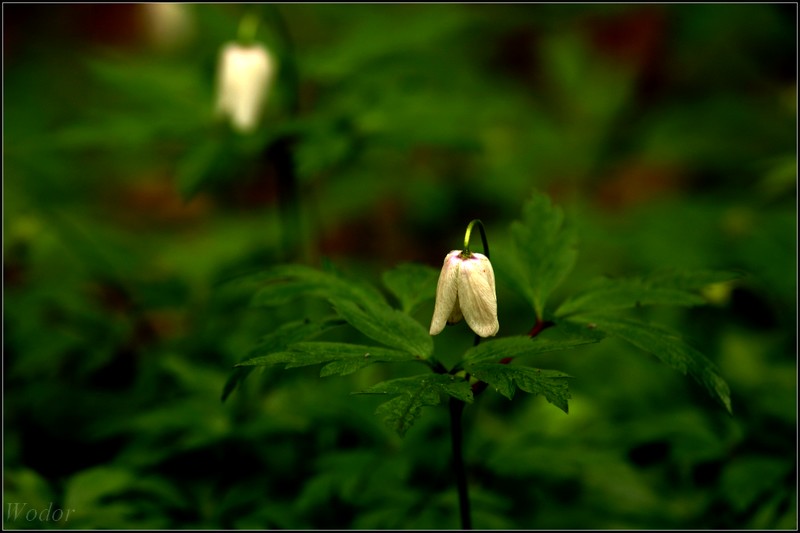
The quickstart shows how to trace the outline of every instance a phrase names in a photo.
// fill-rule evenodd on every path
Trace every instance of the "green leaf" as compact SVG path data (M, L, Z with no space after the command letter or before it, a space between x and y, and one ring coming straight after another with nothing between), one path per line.
M705 300L698 295L680 289L655 287L640 278L624 280L605 280L584 292L564 302L555 312L556 316L565 316L578 314L585 312L614 310L649 305L673 305L692 306L705 304Z
M253 369L254 368L242 368L236 367L233 371L224 385L221 397L221 402L225 402L227 399L244 380L249 376Z
M418 358L406 352L378 347L329 342L299 342L288 347L288 350L250 359L241 363L236 367L244 367L265 366L286 363L285 369L307 366L324 363L330 363L321 369L321 376L344 375L352 373L373 363L380 362L389 362L412 361Z
M436 289L439 273L436 269L425 265L414 263L405 263L383 273L382 280L384 284L398 299L404 312L409 313L419 304L435 297Z
M385 381L377 384L365 390L352 394L390 394L399 396L380 405L376 410L376 414L381 417L388 426L393 429L402 437L420 415L423 407L436 405L440 404L442 393L471 404L474 400L471 388L468 382L450 375L442 374L425 374L416 376Z
M298 297L309 295L329 299L337 313L352 326L371 339L391 347L400 349L422 357L429 357L433 351L433 342L427 331L411 317L389 306L382 294L369 284L344 279L335 274L321 271L300 265L283 265L248 277L252 281L268 282L254 295L252 305L282 305Z
M528 299L540 320L544 317L545 304L552 291L560 284L573 268L577 256L576 245L576 237L573 229L565 224L562 209L552 205L548 196L537 192L524 206L521 220L513 223L511 229L515 251L497 264L505 271L506 278L518 292Z
M744 455L739 457L727 464L720 477L720 487L722 495L728 500L736 511L743 512L761 496L775 487L780 485L782 480L789 474L792 468L792 462L777 457L753 455Z
M566 413L568 412L568 400L570 396L567 380L572 377L560 371L538 369L520 366L516 366L494 363L484 363L471 367L470 371L473 376L496 388L496 390L508 398L512 400L517 387L525 392L544 395L547 401L557 406Z
M705 271L685 272L671 270L658 272L647 277L623 279L602 279L582 293L567 300L556 311L556 316L567 316L589 312L613 310L649 305L677 305L690 306L706 304L706 300L694 291L715 283L732 280L740 277L737 273L726 271Z
M250 350L245 360L261 355L283 350L290 345L300 342L321 334L335 327L343 325L345 322L338 318L330 317L317 322L312 322L305 320L292 321L282 325L272 332L262 337L256 346Z
M667 287L671 287L683 290L695 290L704 288L712 284L735 280L744 277L741 272L726 270L704 270L686 271L671 269L666 269L653 273L647 279L656 286Z
M285 350L288 345L310 338L343 323L340 319L329 318L320 322L296 321L284 324L273 332L263 337L260 341L249 353L245 361L260 355ZM220 401L224 402L236 388L254 370L254 366L241 366L237 365L224 386Z
M236 281L255 281L267 284L255 293L251 301L252 306L270 306L283 305L302 296L313 296L329 299L338 299L354 301L367 308L374 305L381 305L388 306L382 294L369 284L352 280L347 280L336 274L325 272L309 267L301 265L280 265Z
M101 504L102 499L125 491L137 478L136 474L132 471L121 467L111 466L99 466L80 471L71 477L66 483L64 501L64 508L90 509Z
M595 329L566 322L562 322L543 330L540 334L533 338L526 336L517 336L488 340L470 349L465 353L464 360L469 370L474 364L489 361L498 361L504 358L525 356L574 348L581 345L598 342L604 338L604 334Z
M422 358L428 358L433 352L433 340L426 330L417 322L407 315L386 305L372 305L364 310L353 302L340 299L331 299L337 313L352 326L368 337L387 346L400 349Z
M598 329L620 338L649 353L653 354L669 366L685 375L689 374L711 394L723 404L730 414L732 411L729 386L721 376L715 364L700 352L688 344L676 333L666 328L634 319L622 317L586 317L585 320L594 323Z

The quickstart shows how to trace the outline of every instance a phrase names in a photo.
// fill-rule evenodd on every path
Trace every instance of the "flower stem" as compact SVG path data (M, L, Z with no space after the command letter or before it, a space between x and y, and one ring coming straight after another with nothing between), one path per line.
M447 374L448 372L445 366L433 356L431 356L426 359L421 360L426 364L429 365L433 372L439 374Z
M259 22L258 16L255 13L251 12L244 15L240 21L238 29L238 38L241 43L247 45L251 44L255 38Z
M459 499L459 506L461 525L461 529L466 530L472 529L468 488L464 463L462 445L463 440L462 417L465 404L462 400L450 397L451 438L453 459L453 467L455 475ZM469 244L473 227L477 225L480 232L483 250L483 254L488 259L490 255L488 242L483 224L479 219L474 219L468 224L465 234L462 256L466 258L471 255ZM477 346L482 338L476 334L474 338L473 346ZM460 366L458 365L449 373L454 374ZM466 374L465 379L469 380L469 374Z
M307 240L302 223L299 186L298 188L296 161L294 151L296 135L286 134L278 137L266 147L263 153L264 163L274 168L276 181L276 192L281 233L280 250L279 256L282 261L291 261L308 255ZM299 92L293 48L292 37L279 10L271 4L265 4L268 10L257 12L264 15L268 33L274 36L279 51L280 77L285 89L287 113L291 120L298 112ZM257 28L261 21L255 11L251 11L242 18L239 27L239 39L255 39Z
M277 139L267 147L263 154L264 164L273 167L275 171L276 181L277 210L281 224L280 245L280 256L282 260L289 261L302 254L301 238L301 225L295 160L292 148L293 139L285 136Z
M479 219L473 219L468 225L465 234L463 252L466 256L470 254L469 244L472 230L477 223L480 232L483 249L483 255L490 259L490 256L488 242L483 224Z
M466 530L472 529L469 498L465 467L464 466L462 444L463 440L462 421L462 415L465 404L463 401L451 397L450 402L451 436L453 460L453 467L456 478L459 500L459 509L460 513L461 529Z

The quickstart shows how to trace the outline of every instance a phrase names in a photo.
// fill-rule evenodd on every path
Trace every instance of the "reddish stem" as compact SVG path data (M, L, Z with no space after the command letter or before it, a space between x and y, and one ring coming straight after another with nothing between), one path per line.
M551 321L543 321L537 318L537 321L528 334L532 338L536 337L542 330L546 329L555 325L555 323Z

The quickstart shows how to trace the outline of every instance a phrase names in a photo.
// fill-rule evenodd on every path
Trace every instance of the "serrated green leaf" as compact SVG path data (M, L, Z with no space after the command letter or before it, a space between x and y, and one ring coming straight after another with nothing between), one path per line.
M509 357L517 357L562 350L569 349L582 345L598 342L604 338L604 334L596 329L565 322L561 322L555 325L545 329L533 339L527 336L517 336L488 340L470 349L465 353L464 360L469 370L476 363L487 361L496 361Z
M671 305L692 306L705 304L705 300L698 295L679 289L655 287L648 285L644 279L629 279L627 280L605 280L584 292L566 301L556 310L555 315L561 317L589 312L616 310L647 305Z
M353 301L366 308L375 305L388 306L382 294L369 284L353 280L347 280L337 275L301 265L279 265L264 271L242 278L236 281L255 281L266 284L254 294L250 305L257 306L268 306L283 305L301 296L312 296L329 299L333 298Z
M671 270L658 272L646 277L623 279L602 279L582 293L567 300L556 310L555 315L561 317L589 312L615 310L646 305L674 305L691 306L705 304L706 300L694 291L709 285L738 278L739 274L728 271L678 271Z
M599 329L624 340L645 351L654 355L669 366L685 375L688 373L714 397L722 403L730 414L732 411L729 386L721 376L715 364L700 352L688 344L676 333L666 328L627 317L595 317L589 316L584 319L590 321Z
M400 395L382 404L376 409L375 414L381 418L387 426L394 430L403 438L406 433L421 414L422 407L429 405L435 405L439 403L438 393L435 401L430 401L430 398L422 393L416 394Z
M284 324L269 334L262 337L257 345L251 349L245 360L251 359L260 355L284 350L289 345L312 337L344 323L340 319L330 318L319 322L295 321ZM236 366L223 388L220 401L224 402L236 388L253 370L254 366Z
M352 394L390 394L399 396L380 405L376 410L376 414L383 419L385 423L402 437L420 415L423 407L440 404L442 393L471 404L474 400L471 388L468 382L450 375L440 374L427 374L381 382L365 390Z
M382 294L369 284L346 280L333 273L324 272L300 265L283 265L249 276L250 281L268 282L254 296L251 304L256 305L280 305L300 296L309 295L328 299L333 305L337 313L352 326L368 337L387 346L400 349L422 357L428 357L433 352L433 342L428 333L421 325L407 315L389 306Z
M399 362L417 360L415 356L407 352L379 347L329 342L301 342L290 345L286 350L250 359L241 363L237 367L267 366L286 363L286 369L308 366L317 364L330 363L321 369L321 376L340 375L349 374L376 362Z
M321 334L334 328L346 324L344 320L334 317L330 317L316 322L312 322L305 320L292 321L282 325L272 332L262 337L256 345L249 351L247 356L244 360L251 359L257 356L283 350L290 345L303 341Z
M428 358L433 352L433 341L427 331L417 322L407 315L386 305L372 305L364 310L353 302L340 299L331 299L334 307L338 314L352 326L368 337L382 344L405 351L422 358Z
M563 212L560 207L553 206L548 196L537 192L524 206L521 220L512 223L511 232L513 238L514 252L497 263L501 270L505 270L506 278L519 293L526 297L533 307L538 318L543 319L546 299L571 271L577 258L576 237L573 229L565 224Z
M409 313L419 304L435 297L437 283L439 271L431 267L415 263L405 263L383 273L382 280L384 284L398 299L404 312Z
M552 403L567 413L570 395L567 380L572 377L560 371L539 369L493 363L484 363L471 367L470 371L473 376L495 387L497 391L512 400L517 387L525 392L544 395L548 402Z
M351 374L373 363L378 362L377 360L369 360L367 351L361 358L352 358L335 360L322 367L320 371L320 377L327 377L336 375L341 376ZM290 368L287 364L286 368Z

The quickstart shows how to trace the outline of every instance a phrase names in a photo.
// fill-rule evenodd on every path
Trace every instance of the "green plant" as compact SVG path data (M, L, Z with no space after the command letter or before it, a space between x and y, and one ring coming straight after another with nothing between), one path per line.
M222 393L223 402L254 368L282 364L286 369L321 364L320 377L348 375L375 363L417 362L428 367L429 372L382 381L353 394L393 396L375 411L399 436L404 436L425 409L449 399L454 469L459 490L462 528L471 528L467 486L461 454L461 417L465 404L471 404L488 386L512 400L517 389L541 396L567 414L570 376L557 370L535 368L524 364L536 355L596 343L609 336L619 338L655 356L674 369L690 375L731 413L730 389L713 363L677 333L636 316L636 310L644 306L663 305L694 306L707 302L699 292L710 285L731 281L740 276L732 271L661 271L644 277L600 280L553 308L548 298L571 271L577 257L575 232L564 220L563 212L543 194L535 194L525 206L521 219L510 226L511 244L497 259L498 279L514 288L531 305L533 326L528 333L486 340L476 334L474 343L450 369L439 360L432 337L411 314L419 304L436 296L437 270L420 264L403 264L382 274L383 283L401 307L393 308L380 290L364 281L348 279L333 269L319 270L298 264L277 266L235 281L258 285L250 301L257 306L278 306L306 297L326 300L334 314L315 319L308 317L282 324L261 340L235 368ZM370 343L334 342L316 339L345 323L363 335ZM441 278L448 276L448 258L458 261L470 257L469 236L475 221L468 226L463 251L454 251L446 258ZM483 225L479 223L485 256L490 271L488 245ZM494 276L492 272L491 292L494 297Z

